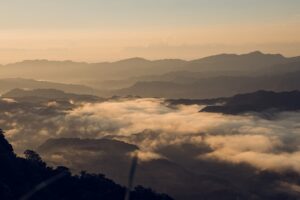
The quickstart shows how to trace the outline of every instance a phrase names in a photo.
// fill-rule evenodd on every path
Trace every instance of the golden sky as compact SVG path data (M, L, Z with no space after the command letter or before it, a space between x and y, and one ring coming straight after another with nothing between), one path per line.
M162 0L158 1L134 0L113 1L103 0L72 0L54 0L46 3L36 0L21 1L17 0L0 2L0 52L0 63L6 63L29 59L71 60L93 62L116 60L131 57L143 57L151 59L172 58L192 59L219 53L242 53L257 50L273 53L281 53L287 56L293 56L300 55L300 2L293 0L268 0L264 1L252 0L223 0L215 1L201 0L197 1L187 0Z

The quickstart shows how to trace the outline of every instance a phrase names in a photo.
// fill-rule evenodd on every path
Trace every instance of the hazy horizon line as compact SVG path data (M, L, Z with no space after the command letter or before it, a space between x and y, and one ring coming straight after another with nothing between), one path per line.
M128 60L137 59L153 62L157 61L168 60L179 60L188 62L196 60L203 59L216 56L227 55L235 55L239 56L252 54L255 53L259 53L265 55L277 55L281 56L285 58L291 58L300 57L300 52L298 56L287 56L286 54L280 53L269 53L264 51L258 50L254 50L252 51L247 51L247 53L241 53L243 52L238 53L234 52L227 52L215 54L213 54L206 56L202 56L196 57L192 59L187 59L176 57L168 57L156 59L152 59L150 58L137 56L127 57L117 59L102 61L87 61L71 59L49 59L45 58L27 59L20 60L12 62L2 63L0 63L1 66L3 66L20 63L30 61L38 61L59 62L70 62L86 64L97 64L114 63Z

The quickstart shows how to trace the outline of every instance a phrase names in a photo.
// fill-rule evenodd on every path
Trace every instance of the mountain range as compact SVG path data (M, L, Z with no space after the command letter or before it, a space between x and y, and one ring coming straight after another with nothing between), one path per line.
M0 87L0 92L6 92L15 88L41 89L50 88L62 90L69 93L90 94L104 97L108 97L116 95L123 96L131 95L145 97L182 98L213 98L223 96L228 97L238 93L244 93L253 92L259 90L271 90L275 91L294 90L299 90L300 70L300 57L285 57L279 54L265 54L258 51L245 54L238 55L234 54L222 54L189 61L177 59L157 60L148 60L141 58L132 58L115 62L97 63L81 63L69 61L55 61L41 60L25 61L18 63L0 66ZM21 77L27 79L19 79L15 77Z

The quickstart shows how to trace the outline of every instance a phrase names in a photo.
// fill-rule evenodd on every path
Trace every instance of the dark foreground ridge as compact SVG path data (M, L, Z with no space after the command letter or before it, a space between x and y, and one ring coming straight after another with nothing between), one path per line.
M269 112L292 111L296 111L300 110L300 91L283 92L279 92L265 91L261 90L253 93L239 94L232 97L226 99L224 105L213 105L207 106L200 111L203 112L217 112L227 114L234 114L232 115L239 114L249 112Z
M123 200L125 196L126 188L119 185L108 179L104 175L98 174L90 174L83 172L79 175L73 176L66 167L58 167L55 169L48 167L42 160L37 153L29 150L25 151L25 158L21 158L16 156L11 145L6 140L1 129L0 130L0 200L42 200L92 200L96 199L109 200ZM151 190L138 186L131 193L131 200L173 200L169 196L162 194L158 194Z

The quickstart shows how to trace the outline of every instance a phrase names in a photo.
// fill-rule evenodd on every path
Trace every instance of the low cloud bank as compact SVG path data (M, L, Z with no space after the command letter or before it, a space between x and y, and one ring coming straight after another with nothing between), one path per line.
M142 152L148 152L140 155L148 159L155 159L159 157L160 149L170 146L179 146L183 144L189 144L196 147L207 146L210 151L191 153L196 159L214 159L234 163L247 163L259 169L268 169L276 171L287 170L294 170L300 173L300 112L279 113L273 120L267 120L253 114L238 116L233 116L214 113L198 113L201 107L197 105L172 107L165 104L163 99L138 99L128 100L110 101L99 103L74 104L68 105L57 102L51 102L52 107L46 103L42 105L21 105L22 103L11 100L1 102L1 115L0 126L7 130L6 134L17 150L22 151L23 149L36 147L49 138L71 137L88 138L97 138L108 137L138 145Z

